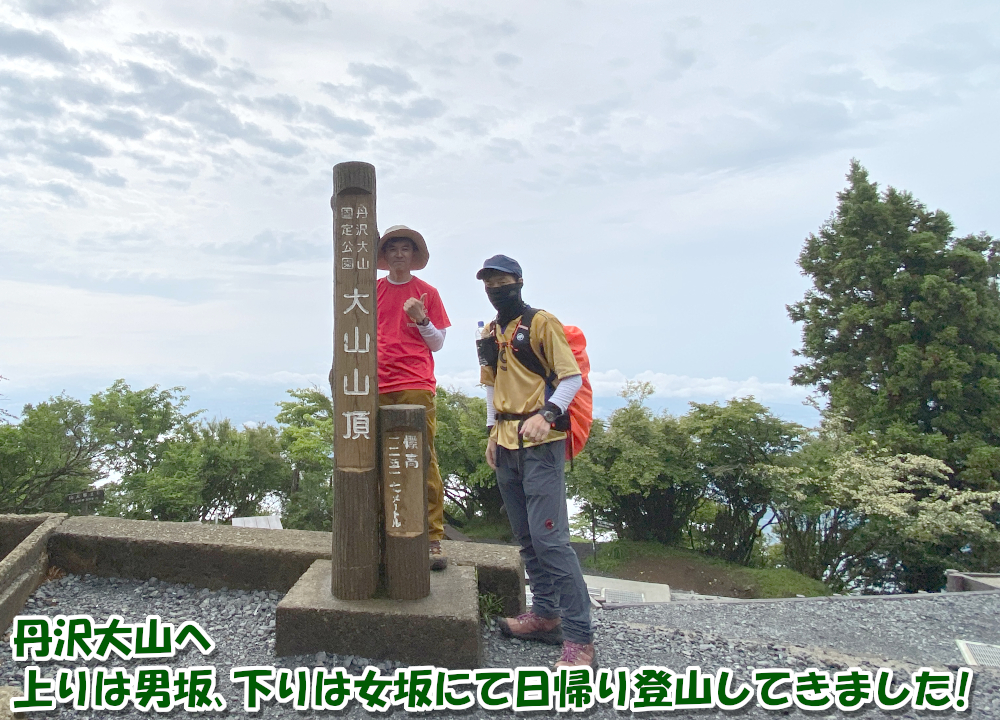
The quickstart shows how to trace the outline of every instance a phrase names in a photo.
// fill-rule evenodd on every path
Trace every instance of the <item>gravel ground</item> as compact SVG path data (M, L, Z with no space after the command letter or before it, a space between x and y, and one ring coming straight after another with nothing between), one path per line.
M660 625L687 630L697 630L734 639L776 642L805 647L814 646L835 650L849 655L891 659L919 665L942 666L961 663L962 658L955 641L960 639L1000 645L1000 594L978 594L955 593L872 599L812 599L801 601L738 603L675 603L617 610L615 617L629 622Z
M664 666L681 673L691 664L713 673L719 667L732 667L738 681L747 681L753 668L814 668L834 672L856 665L869 670L883 665L908 674L922 664L942 668L962 662L954 640L958 638L1000 644L1000 594L918 595L904 600L820 600L761 603L680 603L594 611L600 664L605 667ZM211 664L218 668L218 691L225 696L230 710L209 715L243 716L241 688L229 682L229 668L236 666L271 665L278 667L343 666L356 675L369 661L363 658L320 655L278 658L273 655L275 609L281 594L273 592L211 591L161 582L70 576L44 584L27 604L23 614L88 614L100 623L112 614L121 614L127 622L142 622L148 614L159 614L165 622L199 621L217 643L216 651L206 658L190 646L167 662L175 667ZM493 628L483 627L486 667L549 666L556 658L559 648L505 639ZM755 707L731 713L716 711L688 711L685 715L708 718L830 717L899 718L914 719L952 714L909 711L889 714L874 708L855 713L786 711L768 712ZM1000 718L1000 673L985 669L977 673L969 711L962 716L972 718ZM299 711L271 701L255 716L264 718L329 716L358 718L371 716L356 704L339 713ZM79 712L66 708L33 717L121 718L130 720L152 716L135 710ZM22 687L24 663L13 663L9 642L0 649L0 683ZM423 717L514 718L512 711L487 712L480 709L473 712L429 713ZM630 713L599 705L582 716L589 718L618 718ZM72 667L79 663L41 664L52 677L55 667ZM127 667L163 661L131 662L119 663ZM393 663L371 663L391 672ZM188 717L179 708L170 717ZM400 718L408 715L398 709L393 714Z

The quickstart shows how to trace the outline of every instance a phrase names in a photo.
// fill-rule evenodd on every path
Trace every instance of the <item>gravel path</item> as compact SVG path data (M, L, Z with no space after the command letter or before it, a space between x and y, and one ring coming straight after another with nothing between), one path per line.
M763 603L677 603L594 612L599 658L603 667L665 666L682 673L690 664L711 672L722 666L733 668L737 681L747 681L753 668L786 667L801 671L812 667L833 672L855 665L868 669L886 666L908 673L923 664L941 668L962 661L954 640L958 638L1000 644L1000 595L984 594L918 595L904 600L821 600ZM159 582L70 576L43 585L29 602L23 614L89 614L101 623L111 614L121 614L127 622L142 622L148 614L159 614L165 622L199 621L217 643L216 651L206 658L190 646L167 662L177 668L211 663L218 669L218 691L225 696L230 710L205 716L243 716L241 689L229 682L230 667L268 664L278 667L345 666L355 675L370 662L362 658L319 655L274 658L274 613L281 594L273 592L213 591ZM558 648L506 639L493 629L484 628L485 667L549 666L556 657ZM873 708L858 713L785 711L769 712L753 707L737 712L705 711L687 712L688 716L710 718L847 717L912 719L953 715L912 711L888 714ZM984 669L976 674L971 710L958 717L1000 719L1000 673ZM263 718L320 717L362 718L373 717L356 704L339 713L300 711L271 701L255 716ZM78 712L64 706L58 711L33 717L119 718L133 720L155 716L135 710ZM5 642L0 650L0 683L22 687L24 663L13 663L9 644ZM476 712L428 713L422 717L511 718L514 712ZM623 718L630 713L601 705L582 715L587 718ZM54 667L72 667L79 663L51 664L45 675L54 676ZM373 664L391 672L395 665L383 662ZM169 717L189 717L178 708ZM409 717L400 709L393 716ZM121 665L153 664L130 662Z

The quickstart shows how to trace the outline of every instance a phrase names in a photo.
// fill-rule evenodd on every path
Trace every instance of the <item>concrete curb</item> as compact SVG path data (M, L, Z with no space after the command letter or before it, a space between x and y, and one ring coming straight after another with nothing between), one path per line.
M333 535L327 532L249 528L218 525L146 521L94 516L68 518L49 539L50 562L70 573L146 580L152 578L210 588L266 589L287 592L317 559L331 560ZM524 568L516 547L452 541L441 542L453 565L476 567L479 593L493 593L501 599L505 614L516 615L524 611Z
M624 608L644 607L650 605L681 604L703 606L710 606L740 604L754 604L814 602L861 601L883 601L939 599L957 596L956 592L946 592L942 593L916 593L885 595L840 595L782 598L766 598L746 599L721 597L710 599L682 599L672 598L670 603L660 602L636 604L623 604L605 603L603 607L609 610ZM984 595L1000 593L1000 588L990 590L963 591L961 595Z
M146 580L152 577L176 583L187 583L211 589L228 588L288 591L315 560L331 556L330 534L291 530L279 531L218 525L128 520L117 518L88 516L69 518L49 541L50 562L70 573Z
M525 610L524 569L518 548L453 541L442 542L453 567L431 574L431 598L405 602L377 599L350 604L333 599L329 589L333 535L321 532L148 521L95 516L42 515L38 516L0 516L0 547L8 551L0 563L0 629L6 629L44 578L50 566L72 573L146 580L152 578L213 589L225 587L252 590L274 590L287 593L277 612L279 649L301 651L319 649L448 666L477 667L481 657L478 594L491 593L499 597L505 614L517 615ZM379 626L388 633L371 632Z
M607 600L608 590L629 593L640 594L645 598L643 604L672 602L673 598L669 585L663 584L628 580L583 574L584 580L589 589L602 589L604 593L604 604L616 605L631 604Z
M0 561L9 554L40 525L52 515L48 513L40 513L38 514L19 515L13 514L0 514Z
M965 572L949 569L946 570L947 590L951 592L988 591L990 590L1000 591L1000 573L983 573Z
M478 590L480 594L492 593L501 600L504 617L514 617L526 611L525 586L525 571L518 547L482 543L442 540L442 547L448 554L453 564L459 566L472 566L476 568L478 579Z
M5 630L12 622L30 596L44 580L49 564L47 545L52 535L67 516L63 514L41 514L28 516L0 515L0 528L8 542L17 537L23 538L0 559L0 630ZM24 531L29 529L31 525L35 525L25 536Z

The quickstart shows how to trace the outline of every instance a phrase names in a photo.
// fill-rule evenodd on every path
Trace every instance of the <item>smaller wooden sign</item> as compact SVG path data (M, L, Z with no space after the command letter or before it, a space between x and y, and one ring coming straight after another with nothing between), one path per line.
M386 432L383 437L383 449L385 528L386 535L390 537L416 537L425 532L426 516L425 501L424 456L422 432L411 430Z
M102 487L97 489L69 494L66 497L66 501L71 504L80 504L94 502L103 502L105 498L105 492Z
M379 410L384 515L386 588L390 598L401 600L414 600L427 597L430 592L429 547L427 511L426 472L429 461L429 450L424 437L426 430L426 410L422 405L401 404L382 406Z

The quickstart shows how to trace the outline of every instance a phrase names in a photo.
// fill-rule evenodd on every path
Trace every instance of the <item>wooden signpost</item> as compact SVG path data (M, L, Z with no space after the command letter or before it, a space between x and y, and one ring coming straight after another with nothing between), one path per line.
M391 599L412 600L426 597L430 592L426 475L430 455L425 436L425 407L418 405L388 405L380 409L384 514L385 520L385 561L387 590Z
M334 166L331 204L334 215L333 365L330 373L334 422L333 535L331 564L316 560L276 608L275 651L281 655L299 655L323 651L402 661L412 664L468 668L481 666L477 568L454 566L430 580L426 476L430 455L426 435L426 410L422 405L379 405L377 350L376 268L379 236L376 227L376 168L365 162L345 162ZM515 604L523 609L523 563L513 561L507 582L515 587ZM388 321L403 308L385 306Z
M334 193L331 202L334 215L334 349L333 368L330 375L335 415L333 505L332 590L333 596L346 601L372 598L378 586L380 553L380 502L377 469L377 434L378 400L376 344L376 259L377 244L375 168L371 164L360 162L344 162L333 168Z

